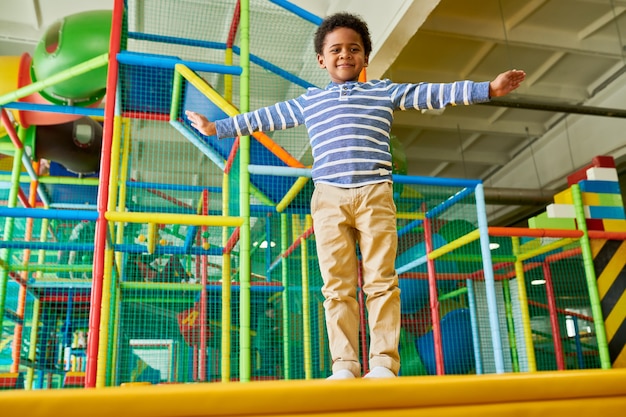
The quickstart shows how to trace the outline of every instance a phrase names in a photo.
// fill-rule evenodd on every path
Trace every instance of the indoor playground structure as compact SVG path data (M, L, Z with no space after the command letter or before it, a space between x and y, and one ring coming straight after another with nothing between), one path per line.
M199 111L214 120L294 97L310 86L327 83L316 63L290 59L282 38L311 39L321 19L287 1L259 0L188 2L180 10L172 0L117 0L112 11L85 12L66 17L48 28L32 56L0 57L1 171L0 311L4 313L0 348L0 390L0 409L17 412L33 402L31 391L49 412L109 411L114 402L123 415L264 415L274 413L332 415L348 411L372 410L370 390L388 390L390 394L375 406L386 415L425 408L463 407L463 415L500 415L507 404L564 413L625 406L626 395L618 368L626 367L626 299L623 273L626 269L626 218L614 162L610 156L598 156L568 177L569 188L556 195L544 213L529 220L529 228L492 227L488 225L482 181L408 176L400 139L392 138L399 249L396 262L402 298L401 379L346 385L344 398L358 398L360 403L337 403L330 392L344 387L315 381L331 374L315 246L315 232L309 212L311 154L304 128L220 140L197 133L183 115L186 110ZM363 296L360 292L362 367L368 369L368 334ZM257 15L273 15L273 27L253 24ZM105 390L74 390L50 393L50 389L118 387ZM72 401L74 411L63 409L63 399ZM230 381L265 381L252 384L224 384ZM157 384L162 395L147 399Z

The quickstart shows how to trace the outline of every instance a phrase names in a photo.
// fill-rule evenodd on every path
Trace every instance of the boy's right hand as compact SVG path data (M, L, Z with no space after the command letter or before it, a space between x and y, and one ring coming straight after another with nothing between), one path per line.
M198 130L201 133L207 136L213 136L217 134L215 124L216 123L209 121L204 115L188 110L185 113L190 122L191 122L191 126Z

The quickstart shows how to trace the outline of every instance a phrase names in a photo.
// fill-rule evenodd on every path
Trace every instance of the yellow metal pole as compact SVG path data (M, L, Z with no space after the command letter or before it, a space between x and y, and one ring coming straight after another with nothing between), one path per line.
M518 257L520 261L528 260L532 258L552 251L576 242L580 239L577 238L565 238L540 247L532 251L523 254L519 254Z
M230 103L216 91L207 84L204 80L183 64L176 64L174 69L178 72L203 94L208 98L229 116L234 116L240 113L238 109Z
M476 240L480 237L479 230L475 230L439 248L435 249L427 254L428 259L435 259L452 251L470 243Z
M282 200L278 203L275 210L279 213L286 209L286 208L293 200L299 193L304 187L309 180L309 178L305 177L299 177L288 192L284 196Z
M112 248L107 245L104 252L104 260L101 307L102 309L99 330L96 379L95 384L97 388L105 387L107 374L109 352L108 348L110 339L110 334L109 329L111 317L112 301L111 293L112 289L114 252ZM111 180L109 183L109 198L107 202L107 210L111 211L115 210L117 203L118 177L119 171L122 125L122 117L116 116L113 121L113 129L111 149L110 176ZM112 223L108 223L109 229L109 233L115 234L115 225Z
M108 221L138 223L173 224L216 226L231 226L236 227L241 225L243 221L240 217L224 216L208 216L185 214L161 213L135 212L114 212L110 211L105 213L105 217Z
M312 353L311 344L312 342L311 333L310 300L309 293L309 276L307 239L300 237L301 259L302 291L303 327L304 367L305 373L305 379L313 379L312 366ZM312 226L312 219L310 215L307 215L305 222L305 231Z
M102 301L101 300L102 310L100 325L100 337L98 341L98 359L96 379L96 388L101 388L106 386L107 348L109 340L109 329L111 305L111 290L112 276L113 250L108 247L105 250L105 254L103 274Z
M221 328L221 381L226 382L230 381L231 373L231 363L230 359L231 353L231 323L232 319L231 308L231 253L223 253L222 278L222 305ZM222 211L224 215L228 215L229 211L230 191L228 174L224 174L222 186ZM225 247L230 236L228 227L223 227L222 232L222 245Z
M515 267L516 276L518 291L518 297L520 304L520 311L522 319L526 353L528 364L528 371L533 372L537 371L536 363L530 318L525 282L525 275L523 262L518 256L520 252L520 244L519 237L511 237L512 243L512 253L516 256Z

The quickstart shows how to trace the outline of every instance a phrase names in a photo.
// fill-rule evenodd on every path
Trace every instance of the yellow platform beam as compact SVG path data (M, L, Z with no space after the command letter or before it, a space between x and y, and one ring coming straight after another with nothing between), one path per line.
M387 417L429 416L498 417L510 415L521 416L622 416L626 407L626 369L547 372L520 374L461 376L402 377L397 379L332 381L320 380L251 382L245 383L205 383L150 386L126 386L113 388L0 392L0 409L3 415L83 417L87 415L91 417L192 417L212 416L248 417L289 416L326 417L336 416Z

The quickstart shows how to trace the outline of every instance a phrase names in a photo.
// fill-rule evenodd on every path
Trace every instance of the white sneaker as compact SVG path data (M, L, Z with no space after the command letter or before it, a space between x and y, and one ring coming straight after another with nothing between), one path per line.
M363 377L366 378L394 378L397 376L389 369L381 366L377 366L373 368Z
M354 374L350 371L346 369L342 369L335 372L330 376L326 379L329 380L352 379L356 378Z

